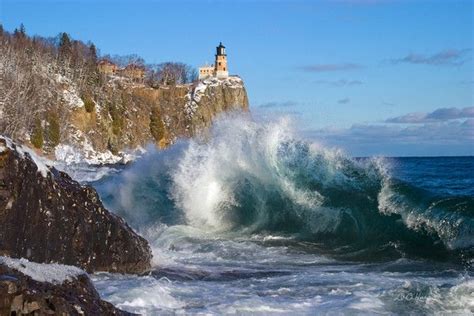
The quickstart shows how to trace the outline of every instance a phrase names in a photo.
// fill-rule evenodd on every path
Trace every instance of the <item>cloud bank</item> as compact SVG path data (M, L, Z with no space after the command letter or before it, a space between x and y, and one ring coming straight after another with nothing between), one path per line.
M474 118L474 107L466 107L461 109L452 107L454 108L439 108L432 112L427 113L421 112L417 112L409 113L405 115L387 119L385 122L390 123L402 123L406 124L423 123L439 121L455 120L456 119Z
M329 72L342 71L355 70L363 68L363 66L359 64L353 63L337 63L333 64L318 64L306 65L298 67L298 69L303 71L312 73Z
M340 80L318 80L314 81L315 84L320 85L327 85L337 87L342 87L351 86L362 85L363 83L362 81L358 80L338 79Z
M429 113L411 113L395 118L389 119L382 123L374 124L355 124L348 128L325 128L306 131L305 135L310 138L326 144L344 149L354 156L369 156L373 155L396 156L431 156L474 155L474 106L461 109L455 108L441 108ZM403 124L390 124L392 123L405 123Z
M431 55L427 55L412 53L405 56L401 58L393 59L392 58L391 63L396 64L404 63L415 64L435 65L456 66L464 64L468 60L469 56L468 55L469 49L457 50L459 49L446 49L448 50L441 51Z
M259 105L258 107L263 108L281 108L292 107L297 105L297 102L293 101L284 101L282 102L273 101L265 103Z

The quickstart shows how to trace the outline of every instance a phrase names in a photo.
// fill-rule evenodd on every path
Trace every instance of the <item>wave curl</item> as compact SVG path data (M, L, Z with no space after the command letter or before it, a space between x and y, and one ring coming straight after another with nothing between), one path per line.
M228 232L243 234L267 233L293 236L295 239L313 242L335 253L343 253L366 258L374 253L400 256L408 253L437 257L449 256L456 251L472 252L474 245L474 199L470 197L453 197L439 196L393 178L390 174L387 161L381 158L365 159L351 159L339 150L329 149L299 138L288 118L262 123L253 121L248 116L230 115L217 120L206 140L188 140L166 151L152 151L115 179L99 186L107 203L140 229L163 223L168 225L185 224L218 234ZM120 199L111 198L118 194Z

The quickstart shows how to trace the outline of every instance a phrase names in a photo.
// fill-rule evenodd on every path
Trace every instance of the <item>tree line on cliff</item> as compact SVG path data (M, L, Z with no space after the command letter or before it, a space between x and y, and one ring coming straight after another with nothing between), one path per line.
M15 139L20 139L28 138L35 147L39 148L43 147L43 143L53 147L60 142L60 136L68 124L61 124L68 121L69 110L60 105L60 101L64 96L61 85L69 84L75 87L76 92L82 100L87 111L91 113L94 109L93 96L103 95L107 85L107 78L100 74L97 65L99 59L106 58L120 65L133 63L144 67L146 71L145 84L151 87L157 87L163 85L171 86L193 82L197 79L197 71L192 67L180 62L168 62L157 64L146 64L144 60L137 55L119 56L101 55L93 43L73 39L66 33L61 33L55 37L28 36L23 25L11 32L5 31L0 23L0 133Z

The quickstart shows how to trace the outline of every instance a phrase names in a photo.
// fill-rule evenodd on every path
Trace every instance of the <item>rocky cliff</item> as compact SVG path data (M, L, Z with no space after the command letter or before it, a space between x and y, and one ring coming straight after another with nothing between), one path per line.
M167 147L179 138L191 137L201 132L211 125L213 119L222 112L231 111L248 111L248 103L247 94L242 80L238 77L230 77L224 80L212 78L192 84L169 86L162 86L154 88L129 82L121 78L111 78L103 93L88 100L89 106L82 100L74 95L74 91L66 82L63 87L67 97L63 99L64 105L69 111L60 144L55 147L54 151L57 159L76 162L85 160L90 163L116 162L124 157L124 154L153 142L161 148Z
M27 258L36 262L56 262L78 266L88 271L104 271L134 273L140 273L150 269L151 252L147 242L139 236L119 217L107 211L103 206L95 190L91 187L81 185L65 174L47 165L27 147L14 144L8 139L0 136L0 255Z
M151 142L163 149L178 139L195 136L211 125L213 119L222 112L231 111L248 111L248 103L247 94L242 80L238 77L230 77L224 80L213 78L192 84L152 87L134 83L122 78L110 78L106 86L98 93L83 100L76 94L73 83L58 75L59 90L63 92L59 102L63 118L60 123L61 136L58 144L46 143L42 149L48 154L55 154L55 158L69 162L86 162L95 164L120 162L127 158L127 154L144 147Z

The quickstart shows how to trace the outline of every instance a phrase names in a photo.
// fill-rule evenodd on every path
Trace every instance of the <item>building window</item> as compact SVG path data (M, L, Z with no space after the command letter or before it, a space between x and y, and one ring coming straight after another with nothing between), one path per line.
M221 66L221 62L219 62L218 65Z

